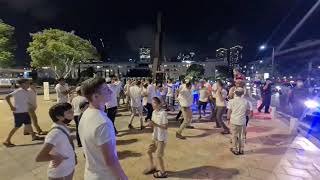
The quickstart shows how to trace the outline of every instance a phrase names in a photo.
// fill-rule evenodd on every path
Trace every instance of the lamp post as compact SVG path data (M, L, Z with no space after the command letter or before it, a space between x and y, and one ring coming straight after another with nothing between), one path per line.
M272 67L271 72L271 77L274 78L274 66L275 52L275 48L274 47L270 47L268 48L272 48L272 52L271 63L271 69ZM266 45L262 45L258 48L262 51L268 49Z

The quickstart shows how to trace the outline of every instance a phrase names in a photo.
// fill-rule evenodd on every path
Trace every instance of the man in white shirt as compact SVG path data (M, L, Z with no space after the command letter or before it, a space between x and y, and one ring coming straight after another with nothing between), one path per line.
M130 79L129 78L125 86L124 87L124 92L126 97L126 101L127 109L130 110L130 99L129 90L132 85L130 84L132 84L132 80Z
M37 140L45 140L43 139L45 138L36 136L34 132L33 131L31 124L31 119L29 114L29 110L31 106L30 94L28 90L29 86L29 80L27 79L19 79L18 83L20 87L11 93L6 96L5 98L13 113L14 119L14 127L10 132L8 135L7 139L2 143L7 147L11 147L15 146L11 141L12 136L13 136L18 129L24 124L25 125L25 129L32 137L32 141ZM14 99L14 104L12 104L11 100L12 96Z
M130 122L128 126L129 129L131 129L133 128L132 123L133 120L135 115L138 114L139 114L140 122L140 127L141 131L144 127L143 126L143 121L142 104L142 90L140 86L141 86L141 81L136 81L135 85L131 87L130 86L128 97L129 95L131 100L130 102L131 110L132 112Z
M221 128L221 127L225 130L221 133L224 134L230 134L230 130L229 129L225 124L223 121L222 117L226 112L226 99L228 94L226 90L224 89L223 84L221 80L218 80L217 82L216 99L216 111L215 115L216 125L217 128Z
M199 119L201 119L202 118L201 113L201 108L205 117L207 102L208 104L208 97L209 95L207 87L205 85L205 81L203 80L200 81L201 85L200 83L199 96L199 102L198 107L199 115Z
M68 102L68 96L71 91L71 89L69 89L67 84L65 83L65 79L63 78L59 78L58 81L58 83L55 88L57 96L57 103L63 103Z
M243 154L244 146L244 140L246 124L246 116L249 115L250 111L250 106L248 101L244 98L242 96L244 93L244 89L240 87L237 87L234 92L235 96L234 99L230 100L228 106L228 108L227 119L230 120L231 125L232 137L232 146L231 151L236 155Z
M114 127L115 133L118 134L118 132L115 126L115 120L117 112L118 103L117 98L117 94L119 87L115 79L111 81L110 78L106 80L108 81L106 82L109 88L112 92L112 95L110 101L108 101L105 105L105 111L112 122Z
M148 79L148 82L149 84L147 88L147 102L146 106L147 110L147 115L145 119L145 121L151 120L152 116L153 109L152 106L152 101L153 97L157 97L155 87L153 83L153 79L149 78L151 79Z
M169 79L167 85L166 104L167 102L168 107L171 108L172 111L174 111L174 102L175 88L174 84L173 84L171 79Z
M106 103L110 101L113 95L107 84L105 83L105 79L99 78L95 78L87 82L82 85L82 94L88 99L89 103L89 107L83 114L80 121L79 128L79 133L86 159L85 171L84 176L84 180L120 180L128 180L128 178L125 174L121 166L117 155L115 134L113 124L104 111Z

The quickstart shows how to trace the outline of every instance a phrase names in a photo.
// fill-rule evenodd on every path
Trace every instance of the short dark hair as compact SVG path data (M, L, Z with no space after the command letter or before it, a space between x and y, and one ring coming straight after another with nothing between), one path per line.
M191 83L191 82L190 82L186 83L186 85L187 89L189 86L190 88L192 84Z
M65 80L65 78L61 77L56 80L59 82L63 80Z
M60 103L53 105L49 110L49 115L51 118L53 122L55 122L59 121L58 116L62 116L63 117L65 112L71 109L72 109L72 105L69 103Z
M153 83L153 79L151 78L149 78L148 81L150 84Z
M154 100L157 104L161 104L161 100L157 97L153 97L152 100Z
M136 85L139 86L141 85L141 81L139 79L137 82L136 80Z
M244 91L235 91L235 93L237 97L241 97L244 93Z
M82 84L81 88L81 92L84 97L86 97L90 102L92 98L92 96L93 94L98 93L99 90L101 86L105 83L106 83L105 79L100 77L95 77L97 78L92 78L91 80L87 81L86 82Z
M29 82L29 80L24 78L22 79L17 80L18 85L19 84L23 84Z
M79 106L79 109L82 110L85 106L89 105L89 102L85 101L86 102L81 102Z
M222 88L224 85L222 81L223 80L218 79L217 81L217 85L218 83Z

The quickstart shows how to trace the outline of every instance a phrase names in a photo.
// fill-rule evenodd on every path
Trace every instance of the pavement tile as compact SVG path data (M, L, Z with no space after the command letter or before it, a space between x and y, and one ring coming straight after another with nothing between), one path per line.
M288 167L284 167L284 168L287 173L287 174L298 177L305 178L310 178L311 176L307 170L295 168Z
M277 179L280 180L305 180L303 178L289 175L285 174L276 174Z

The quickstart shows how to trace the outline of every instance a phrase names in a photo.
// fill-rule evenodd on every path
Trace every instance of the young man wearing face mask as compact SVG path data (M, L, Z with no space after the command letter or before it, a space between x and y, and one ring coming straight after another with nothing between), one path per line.
M49 114L53 122L52 128L46 137L44 145L41 150L38 154L36 158L36 162L43 162L50 161L47 173L48 173L48 180L72 180L76 163L74 148L70 134L67 124L73 120L73 114L72 105L68 103L60 103L53 106L49 109Z

